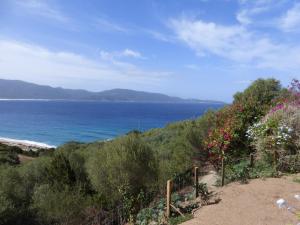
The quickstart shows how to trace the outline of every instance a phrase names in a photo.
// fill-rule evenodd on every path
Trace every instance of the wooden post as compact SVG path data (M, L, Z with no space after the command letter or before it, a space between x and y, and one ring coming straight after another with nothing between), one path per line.
M198 189L199 185L199 169L200 168L196 167L194 169L194 178L195 192L196 198L199 197L199 189L198 191L199 187Z
M254 156L251 152L250 157L250 167L252 168L254 165Z
M222 176L221 185L224 186L225 180L225 165L224 158L222 155L222 169L221 167L222 171Z
M167 183L167 191L166 202L167 200L166 205L166 217L169 218L170 218L171 212L171 180L168 180Z
M277 170L277 168L278 154L276 150L274 151L273 160L273 165L276 172Z

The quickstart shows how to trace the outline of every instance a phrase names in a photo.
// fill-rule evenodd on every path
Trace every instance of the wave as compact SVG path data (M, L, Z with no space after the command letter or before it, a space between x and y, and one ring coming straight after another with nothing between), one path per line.
M10 138L0 137L0 142L6 143L14 145L22 145L30 147L44 148L48 149L52 148L56 148L58 146L50 145L49 145L45 143L32 141L28 140L24 140L14 139Z

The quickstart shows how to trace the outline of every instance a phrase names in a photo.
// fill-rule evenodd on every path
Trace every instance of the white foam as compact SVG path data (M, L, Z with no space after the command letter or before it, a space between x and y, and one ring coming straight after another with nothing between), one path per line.
M8 99L0 98L0 101L54 101L51 99ZM57 100L59 100L58 98Z
M57 147L53 145L49 145L45 143L38 142L26 140L21 140L8 138L0 137L0 142L9 143L11 144L22 145L30 147L44 148L48 149L51 148L55 148Z

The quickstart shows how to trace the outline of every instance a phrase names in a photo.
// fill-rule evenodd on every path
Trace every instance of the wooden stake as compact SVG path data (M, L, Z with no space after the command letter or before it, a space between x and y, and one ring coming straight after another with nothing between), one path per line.
M224 186L225 180L225 166L224 157L222 157L222 178L221 185Z
M199 197L199 189L198 191L199 187L198 189L199 185L199 169L200 168L196 167L194 169L194 178L195 192L196 198Z
M274 151L273 160L273 164L275 171L277 171L277 167L278 155L277 151Z
M171 212L171 180L168 180L167 183L167 193L166 200L167 198L166 207L166 217L169 218L170 218Z
M254 156L251 152L250 157L250 167L252 168L254 165Z
M177 208L173 205L171 204L170 206L183 217L185 218L185 215Z

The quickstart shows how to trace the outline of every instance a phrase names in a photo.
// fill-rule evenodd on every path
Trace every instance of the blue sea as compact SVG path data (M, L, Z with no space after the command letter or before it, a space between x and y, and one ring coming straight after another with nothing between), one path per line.
M0 137L33 141L57 146L72 140L83 142L110 139L126 133L134 129L144 131L153 128L158 128L163 127L171 122L188 119L192 119L201 115L209 109L216 109L223 106L219 104L186 104L152 103L115 103L66 101L47 101L15 100L0 101Z

